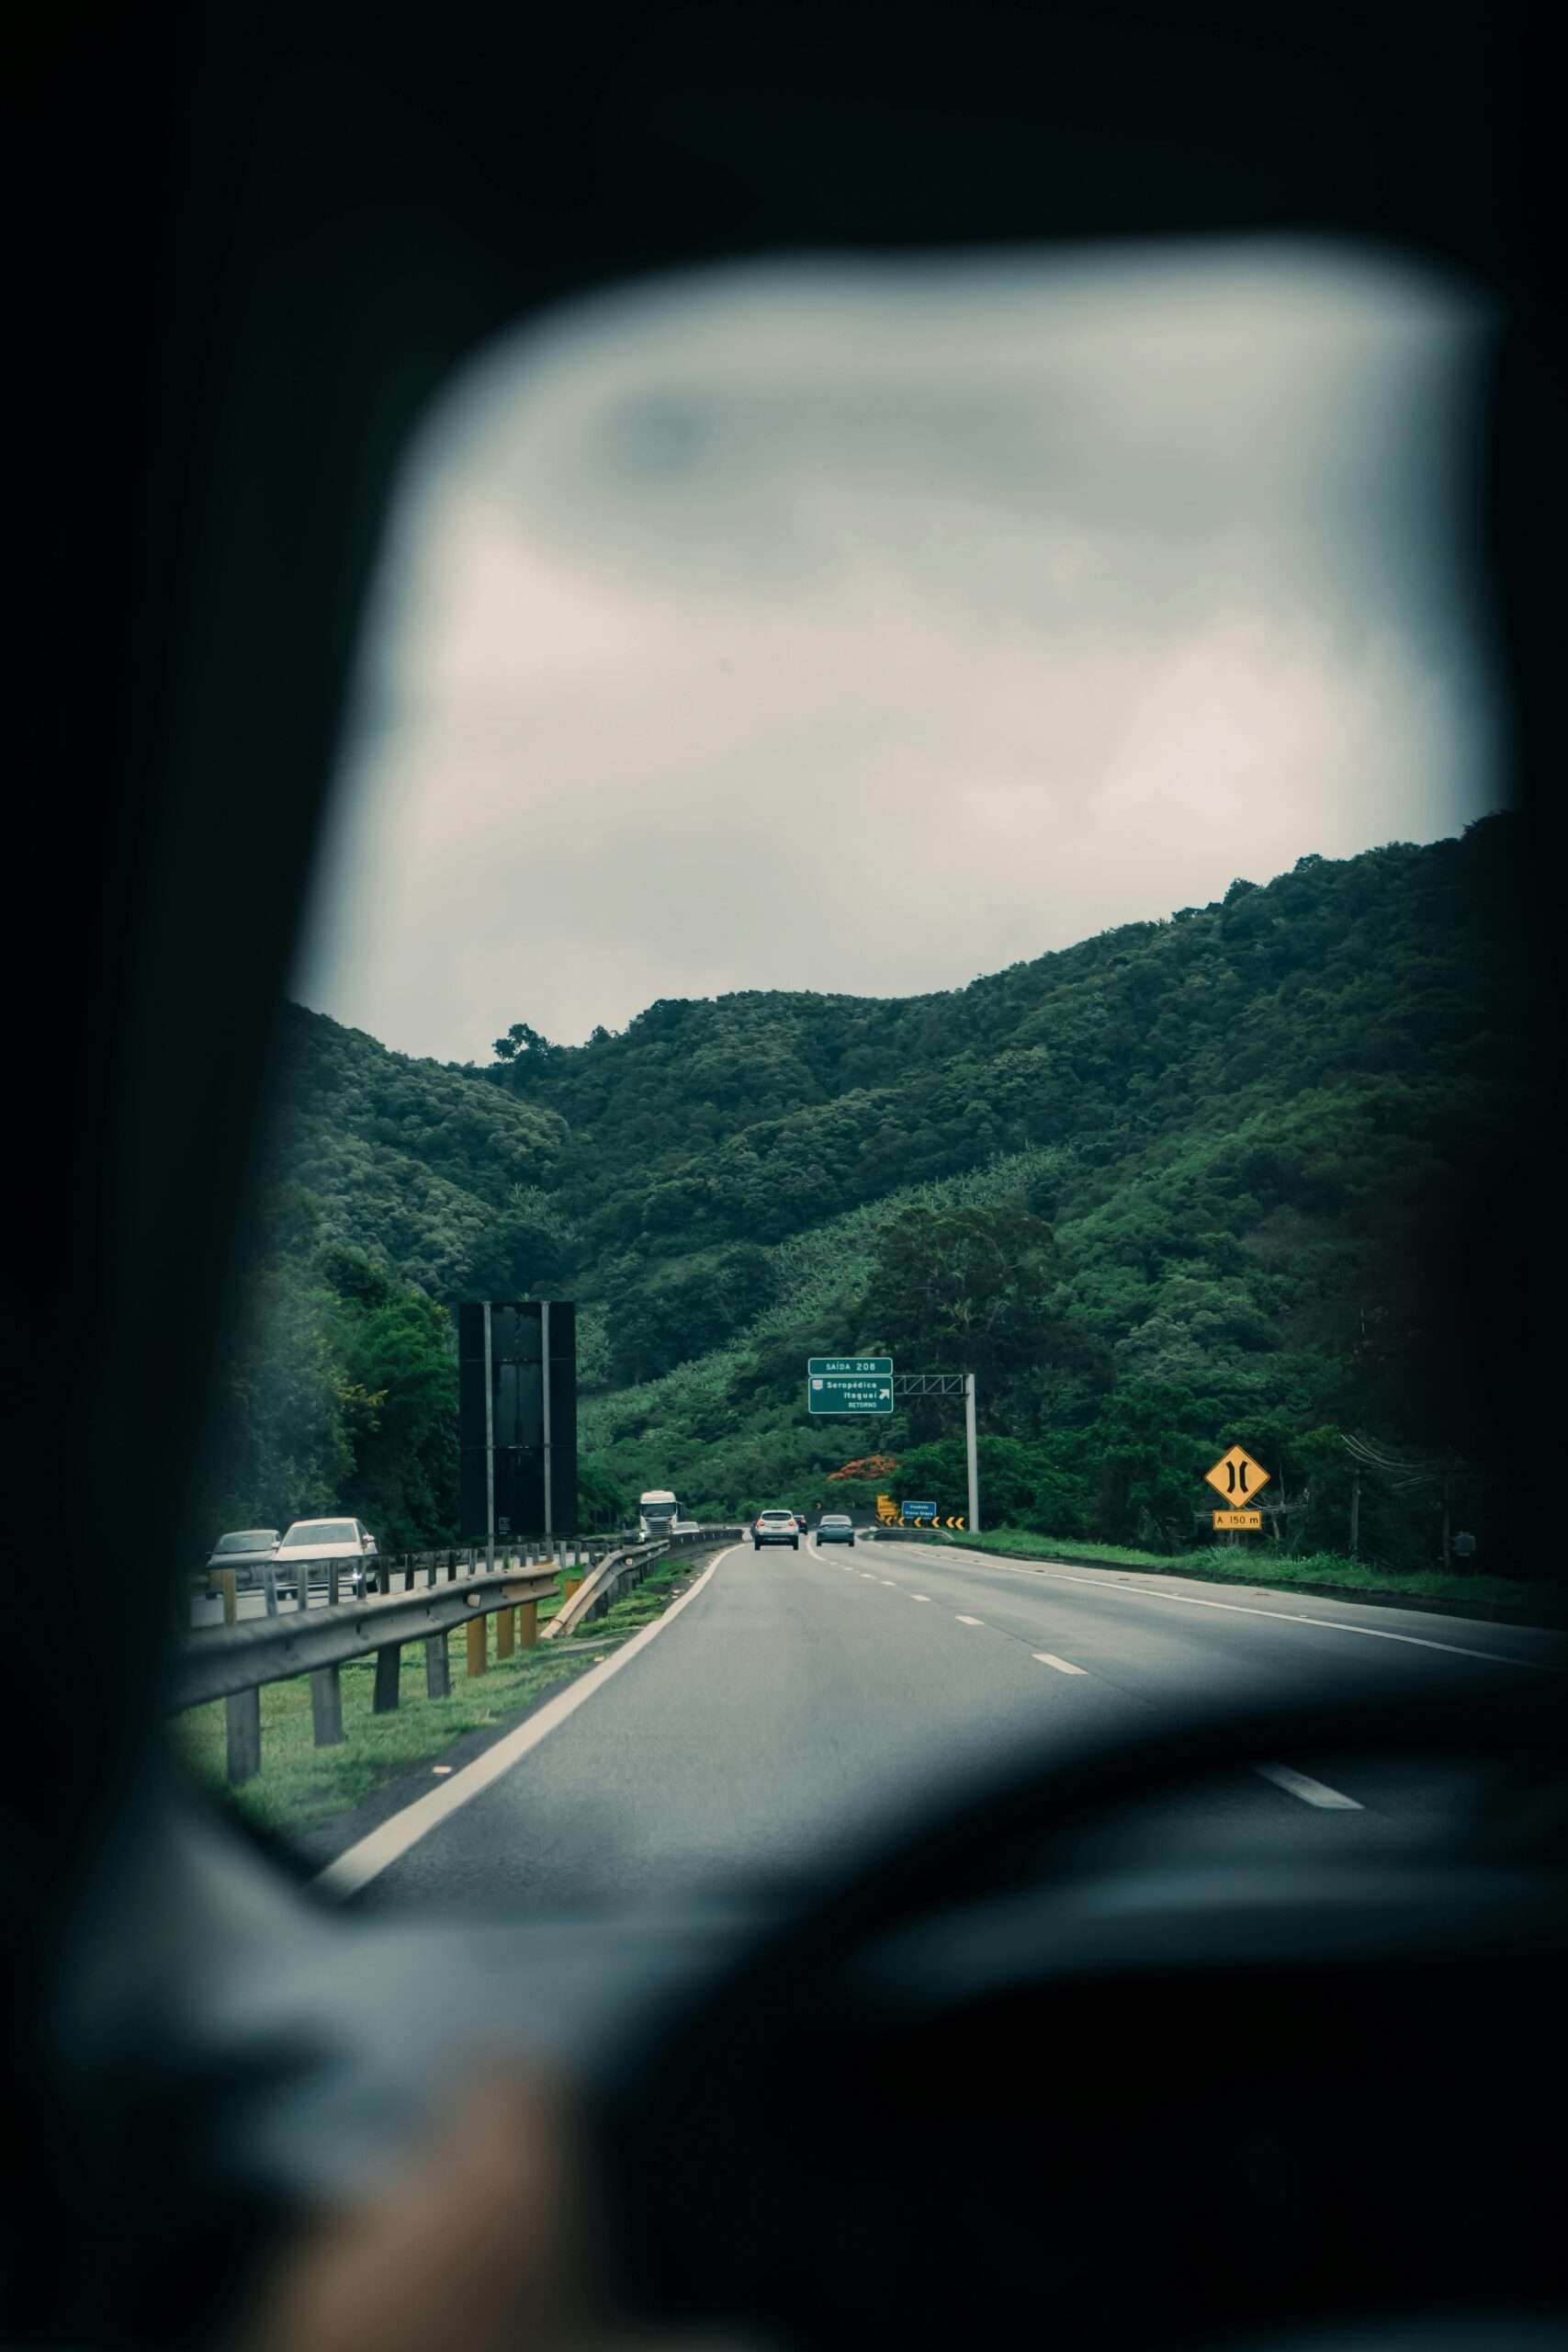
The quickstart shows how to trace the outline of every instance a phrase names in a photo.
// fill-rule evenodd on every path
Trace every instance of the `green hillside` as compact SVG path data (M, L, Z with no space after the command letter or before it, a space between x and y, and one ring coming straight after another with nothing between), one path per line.
M1303 1501L1290 1539L1342 1543L1348 1429L1410 1464L1408 1483L1365 1496L1364 1537L1387 1557L1427 1556L1446 1486L1451 1510L1487 1534L1489 1432L1475 1372L1441 1343L1453 1317L1454 1238L1498 1136L1516 1132L1528 1089L1526 978L1511 930L1515 827L1495 817L1453 841L1333 862L1311 857L1263 888L1238 879L1213 905L1113 931L949 992L888 1001L772 991L655 1004L617 1034L559 1048L520 1021L482 1069L411 1061L317 1015L292 1013L275 1193L296 1207L257 1247L261 1291L318 1336L318 1420L335 1379L338 1453L293 1445L306 1479L365 1478L411 1365L387 1370L347 1341L369 1315L427 1322L439 1356L441 1307L458 1295L552 1294L583 1301L583 1437L600 1492L671 1482L697 1504L820 1499L827 1473L874 1443L899 1453L915 1480L953 1495L957 1464L942 1420L812 1427L801 1409L807 1352L891 1346L901 1363L974 1364L979 1377L989 1510L1053 1532L1170 1544L1191 1540L1194 1475L1218 1440L1241 1437ZM419 1498L386 1488L374 1506L433 1533L449 1507L450 1399L433 1363L423 1449ZM267 1446L224 1489L260 1510ZM250 1386L278 1351L257 1324Z

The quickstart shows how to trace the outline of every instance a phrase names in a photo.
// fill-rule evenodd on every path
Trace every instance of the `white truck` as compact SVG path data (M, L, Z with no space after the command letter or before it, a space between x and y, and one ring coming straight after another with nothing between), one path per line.
M683 1516L675 1493L670 1490L649 1490L638 1498L638 1531L640 1538L645 1541L666 1537L672 1533Z

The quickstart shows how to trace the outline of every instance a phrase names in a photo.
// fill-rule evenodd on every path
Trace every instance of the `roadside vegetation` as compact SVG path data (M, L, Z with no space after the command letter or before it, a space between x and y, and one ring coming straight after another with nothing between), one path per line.
M877 1482L836 1476L873 1434L899 1489L964 1509L961 1449L951 1414L916 1403L874 1430L807 1419L802 1385L808 1353L891 1351L900 1367L976 1370L987 1521L1169 1558L1193 1549L1206 1524L1201 1471L1234 1441L1267 1465L1281 1551L1304 1555L1356 1549L1381 1574L1443 1574L1462 1530L1481 1574L1526 1578L1550 1570L1491 1410L1478 1309L1504 1311L1473 1271L1470 1242L1485 1184L1504 1215L1497 1138L1521 1139L1535 1102L1529 969L1514 919L1517 829L1501 815L1430 846L1391 845L1342 862L1310 856L1264 886L1238 876L1213 903L1120 928L943 993L886 1001L773 990L654 1004L620 1032L562 1047L519 1019L481 1066L414 1061L298 1007L288 1015L283 1114L252 1258L250 1317L224 1368L204 1518L192 1546L216 1530L355 1508L390 1550L456 1540L457 1449L453 1303L463 1296L573 1295L580 1304L582 1520L589 1529L622 1525L641 1487L671 1485L697 1515L871 1503Z

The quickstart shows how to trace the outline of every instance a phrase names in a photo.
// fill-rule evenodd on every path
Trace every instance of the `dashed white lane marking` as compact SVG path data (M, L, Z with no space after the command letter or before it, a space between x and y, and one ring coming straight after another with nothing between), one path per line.
M976 1627L985 1622L976 1617L961 1614L957 1614L954 1621Z
M1258 1763L1252 1769L1259 1775L1305 1804L1322 1809L1364 1810L1357 1800L1287 1766L1276 1763Z
M1483 1660L1551 1673L1560 1670L1552 1662L1482 1651L1451 1643L1312 1614L1253 1607L1122 1582L1109 1584L1100 1577L1075 1575L1047 1566L1019 1568L1008 1562L971 1554L968 1562L1007 1573L1040 1576L1126 1597L1149 1599L1304 1625L1330 1631L1386 1640Z
M911 1593L908 1597L913 1600L919 1602L929 1602L931 1597L920 1593Z
M318 1873L312 1883L329 1893L345 1897L364 1886L461 1806L502 1776L586 1702L697 1598L723 1562L744 1546L732 1546L717 1555L688 1591L617 1650L614 1650L512 1732L446 1781L399 1812Z
M883 1585L888 1589L897 1589L895 1585L894 1580L884 1578L880 1580Z
M1041 1652L1032 1654L1036 1660L1062 1673L1071 1675L1084 1675L1088 1670L1053 1654Z

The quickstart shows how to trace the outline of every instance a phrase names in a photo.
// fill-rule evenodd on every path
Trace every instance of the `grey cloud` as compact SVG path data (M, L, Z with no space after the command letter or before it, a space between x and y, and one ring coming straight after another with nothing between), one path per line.
M467 1056L517 1017L566 1039L623 1022L654 997L753 986L822 986L886 993L941 985L1279 869L1300 854L1446 832L1497 797L1492 690L1458 536L1470 409L1490 322L1461 297L1395 268L1256 248L1186 259L758 267L601 300L496 350L457 389L412 462L367 626L358 710L299 988L307 999L412 1050Z

